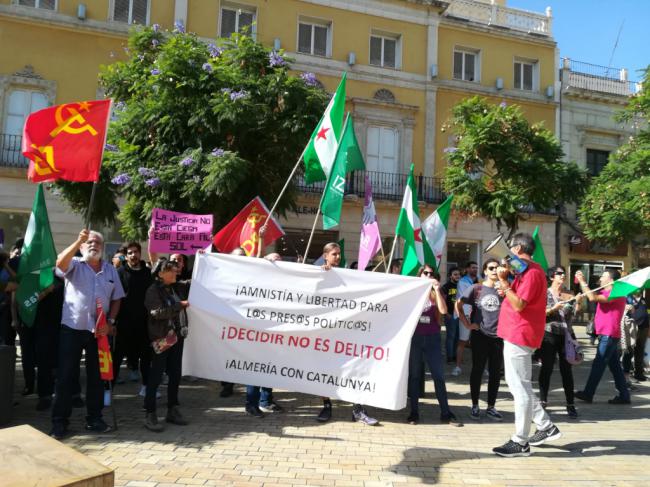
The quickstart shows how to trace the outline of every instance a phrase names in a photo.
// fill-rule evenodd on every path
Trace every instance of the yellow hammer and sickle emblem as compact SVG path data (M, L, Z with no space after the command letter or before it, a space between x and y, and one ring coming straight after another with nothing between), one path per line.
M251 212L247 218L247 220L251 225L252 228L255 229L258 223L262 222L266 219L266 215L262 215L258 213L258 209L257 208L253 208Z
M31 144L31 147L37 150L41 155L35 155L34 164L34 169L39 176L42 176L52 174L54 172L59 172L56 168L54 164L53 147L49 146L39 147L34 144Z
M101 350L98 353L99 356L100 372L105 373L109 371L112 360L112 357L109 352Z
M88 131L91 135L96 136L98 133L72 105L74 104L69 104L65 105L60 105L55 112L55 118L57 126L50 134L51 137L56 137L61 132L65 132L71 134L79 134ZM88 111L90 106L88 102L83 102L78 104L80 109ZM62 114L64 107L70 115L68 118L64 119ZM77 126L73 126L73 124L78 124Z

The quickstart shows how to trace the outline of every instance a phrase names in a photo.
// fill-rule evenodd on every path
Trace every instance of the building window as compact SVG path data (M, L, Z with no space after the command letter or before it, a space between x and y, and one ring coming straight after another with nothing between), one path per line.
M470 261L474 261L479 262L479 246L477 243L469 242L460 242L448 241L447 246L447 271L453 267L459 267L462 273L466 265Z
M112 21L122 22L130 24L136 24L147 25L149 22L149 0L113 0L112 17Z
M376 66L399 69L401 62L401 47L400 36L389 35L385 34L373 33L370 37L370 64Z
M534 90L535 80L536 62L514 61L514 88L521 90L532 91Z
M330 56L331 52L331 23L314 21L300 20L298 30L298 52L306 54L321 56Z
M48 101L47 96L43 92L21 88L12 90L8 95L2 134L0 134L0 158L2 163L13 166L23 164L23 159L21 149L22 132L25 119L32 112L48 107Z
M463 50L457 49L454 52L453 77L454 79L468 81L480 81L480 76L478 62L479 55L478 51Z
M373 126L371 125L367 127L366 150L366 167L373 186L373 191L377 198L390 197L399 193L403 190L398 172L399 134L397 128L384 126Z
M19 5L50 10L56 10L56 0L19 0L18 3Z
M221 9L221 20L219 33L220 37L229 37L234 33L241 33L245 31L252 35L254 32L254 24L256 17L256 10L250 7L240 6L233 4L225 4Z
M590 176L597 176L603 169L607 165L610 152L601 150L587 149L587 170Z

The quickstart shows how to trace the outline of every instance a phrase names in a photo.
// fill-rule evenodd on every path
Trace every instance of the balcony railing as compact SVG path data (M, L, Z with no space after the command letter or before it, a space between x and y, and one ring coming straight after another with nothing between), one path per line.
M387 200L402 201L408 175L402 174L368 171L367 173L372 184L373 198L377 200ZM446 197L442 187L442 179L419 175L414 177L417 189L418 200L430 203L441 203ZM347 177L345 193L361 197L365 196L365 177L366 171L355 171ZM325 185L325 181L307 185L301 177L297 177L296 183L299 190L305 193L312 193L321 194Z
M584 90L623 96L629 96L636 93L640 88L638 83L628 80L628 73L626 69L608 67L572 60L565 57L562 61L562 81L565 86Z
M547 8L545 14L538 13L499 5L494 2L489 3L473 0L452 0L444 15L446 15L488 25L492 25L509 29L546 36L552 36L552 20L551 9Z
M0 166L16 167L23 168L28 167L29 160L23 156L21 151L22 135L0 134Z

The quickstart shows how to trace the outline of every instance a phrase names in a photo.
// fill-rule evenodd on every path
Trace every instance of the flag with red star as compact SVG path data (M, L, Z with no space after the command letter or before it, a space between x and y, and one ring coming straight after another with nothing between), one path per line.
M396 235L401 237L404 241L404 254L402 268L402 275L416 275L418 268L425 263L425 246L428 247L425 236L422 232L421 224L417 199L417 191L413 175L414 165L411 164L410 170L396 229Z
M304 152L303 159L305 166L305 173L304 178L306 183L310 184L314 182L326 180L329 176L333 165L341 135L343 124L346 90L346 73L344 73L335 94L330 101L319 123L316 127Z

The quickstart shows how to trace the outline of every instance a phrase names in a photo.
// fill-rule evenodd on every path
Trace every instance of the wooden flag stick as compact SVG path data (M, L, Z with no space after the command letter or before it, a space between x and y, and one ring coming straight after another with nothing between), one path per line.
M86 229L90 230L91 220L91 215L94 204L95 196L96 193L97 181L93 182L89 204L86 215L85 226Z
M324 197L325 191L324 189L318 207L317 214L316 214L307 245L303 258L303 263L306 263L306 260L308 256L308 252L310 248L313 237L315 230L321 211L321 205Z
M389 261L385 273L390 273L390 270L396 245L398 237L397 233L394 239L389 257Z

